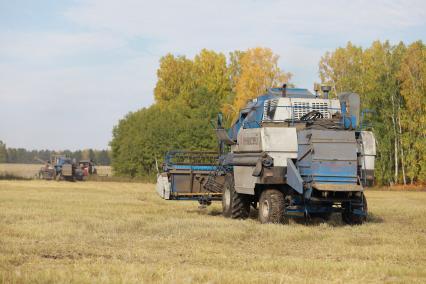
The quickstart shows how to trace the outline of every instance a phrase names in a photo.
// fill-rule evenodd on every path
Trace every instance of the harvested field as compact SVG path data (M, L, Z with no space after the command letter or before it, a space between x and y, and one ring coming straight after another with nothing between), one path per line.
M0 164L0 175L8 175L25 178L33 178L37 176L40 169L43 165L41 164L17 164L7 163L4 163Z
M344 226L337 215L328 223L304 225L261 225L254 219L241 221L226 219L221 216L220 204L216 203L207 209L199 210L195 202L178 202L161 200L155 193L153 185L133 183L103 183L89 182L79 183L35 181L0 181L0 282L13 283L70 283L133 283L154 282L177 283L272 283L289 282L310 283L347 282L356 283L371 282L424 283L426 279L426 192L368 191L367 195L371 215L367 224L360 226Z
M111 166L96 166L97 172L98 175L101 176L112 176L112 170Z

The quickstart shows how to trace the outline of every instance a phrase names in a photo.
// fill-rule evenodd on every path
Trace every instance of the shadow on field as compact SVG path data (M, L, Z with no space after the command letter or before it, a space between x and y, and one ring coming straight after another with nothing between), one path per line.
M34 178L19 176L14 174L6 173L1 173L0 176L0 180L31 180Z
M296 222L301 224L305 224L308 226L317 226L322 224L326 224L330 226L335 227L350 226L344 222L343 221L340 213L333 213L328 220L323 219L318 217L311 218L307 220L306 221L302 219L301 222ZM372 223L382 223L384 222L383 218L380 217L372 213L369 213L366 221L365 224Z
M341 213L333 213L328 220L318 217L311 218L307 219L303 218L290 218L289 221L290 224L299 224L309 226L318 226L322 224L326 224L333 227L338 227L349 226L342 221ZM214 209L209 210L209 208L200 208L196 209L188 210L186 212L200 215L217 216L222 215L222 210L217 208L212 208ZM369 213L367 219L366 223L383 223L384 221L383 217L378 216L373 213ZM258 210L251 208L250 212L249 219L256 220L258 219Z
M367 217L367 223L384 223L384 219L382 217L378 216L373 213L369 213Z
M195 213L199 215L203 215L216 216L222 215L222 210L215 208L211 209L211 211L208 207L206 208L201 208L189 210L186 210L187 213Z

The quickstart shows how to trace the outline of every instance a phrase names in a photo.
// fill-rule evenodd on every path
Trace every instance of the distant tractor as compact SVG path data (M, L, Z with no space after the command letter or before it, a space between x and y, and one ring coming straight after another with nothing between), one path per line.
M81 169L83 172L83 176L87 177L85 176L95 175L97 174L97 170L95 164L93 160L89 159L90 160L81 160L79 161L79 165Z
M81 180L83 179L83 172L75 160L70 158L63 155L52 155L49 161L45 161L41 159L37 158L35 159L45 164L39 171L39 178L46 180L66 180L70 181Z

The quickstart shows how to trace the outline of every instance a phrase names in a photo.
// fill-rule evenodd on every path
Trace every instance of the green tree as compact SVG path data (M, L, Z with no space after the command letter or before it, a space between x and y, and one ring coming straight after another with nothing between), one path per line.
M110 154L108 150L97 150L99 151L95 151L95 160L98 165L102 165L107 166L105 165L110 165L111 161L110 160Z
M157 105L142 109L134 113L130 113L123 119L119 123L113 130L113 139L111 143L112 163L115 174L135 177L140 177L151 178L156 174L155 163L156 160L161 163L166 151L174 149L195 150L212 150L216 148L216 142L214 131L209 125L209 120L215 116L219 108L217 100L218 97L210 93L204 88L200 88L191 92L191 104L199 107L195 108L188 105L178 105L173 109L168 108L164 109Z
M8 161L8 155L7 151L6 144L4 144L0 139L0 163L7 163Z
M405 150L407 163L409 165L407 174L412 184L414 181L426 182L426 130L425 126L426 122L426 47L421 40L409 45L403 57L400 69L398 74L398 78L401 83L401 94L404 100L406 111L402 113L399 127L403 135L402 140L402 145Z
M18 157L17 153L17 149L11 148L7 148L7 152L8 162L11 163L17 163L18 161L17 157Z
M363 52L362 48L354 45L349 41L345 48L338 48L332 52L326 52L324 56L321 59L319 65L319 73L322 84L328 85L332 87L330 95L335 97L335 95L346 91L351 91L363 94L365 90L364 87L364 71Z
M400 102L399 83L397 79L397 75L401 59L401 55L404 51L404 46L391 46L389 42L382 43L377 41L364 51L365 71L364 77L365 83L365 94L363 98L366 106L375 111L374 130L378 138L378 167L377 174L379 181L386 183L398 183L400 174L400 149L399 136L397 125L397 121L400 110Z

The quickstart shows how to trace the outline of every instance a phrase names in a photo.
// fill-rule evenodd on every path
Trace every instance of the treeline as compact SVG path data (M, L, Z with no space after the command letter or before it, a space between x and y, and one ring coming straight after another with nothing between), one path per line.
M156 160L161 163L165 151L172 149L201 150L214 150L217 146L215 135L209 121L216 118L218 112L224 112L228 126L235 118L248 99L254 98L263 93L267 88L279 86L285 82L291 86L291 74L282 71L278 66L278 57L268 48L256 48L245 51L235 51L227 55L204 49L192 59L181 56L167 55L162 58L157 73L158 80L154 91L155 105L129 114L119 122L113 131L111 146L114 170L116 174L134 177L154 177ZM426 182L426 146L425 142L426 102L426 54L424 44L420 41L407 46L403 44L392 45L388 42L375 42L368 48L364 49L349 43L344 47L325 54L319 64L319 72L322 83L332 85L332 95L345 91L358 92L362 97L362 107L372 110L372 127L377 139L378 152L376 168L376 177L379 184Z
M48 150L27 150L23 148L9 148L0 140L0 163L15 163L36 164L41 162L37 158L45 161L49 161L51 154L60 154L54 151ZM110 165L111 161L110 154L108 150L102 150L87 149L83 150L79 150L75 151L65 150L60 152L60 153L72 158L75 158L77 161L86 159L90 159L96 162L97 165Z
M218 112L223 111L228 122L234 119L247 99L255 97L271 86L276 86L288 81L291 77L290 73L283 72L278 66L278 57L268 48L254 48L249 50L231 52L228 57L224 54L204 49L192 59L182 56L176 56L169 54L161 58L157 75L158 79L154 92L155 104L150 107L129 114L114 127L111 147L115 174L134 177L154 177L156 171L155 167L156 159L160 164L166 151L173 149L198 150L217 150L217 142L213 129L208 122L216 118Z
M376 41L369 47L364 49L349 42L347 46L325 54L322 58L319 65L320 76L323 83L331 85L335 94L345 91L358 92L361 96L362 107L373 111L372 124L378 145L377 161L375 175L378 182L382 184L386 184L426 182L426 50L426 45L420 41L415 42L407 46L402 42L395 45L385 42Z

